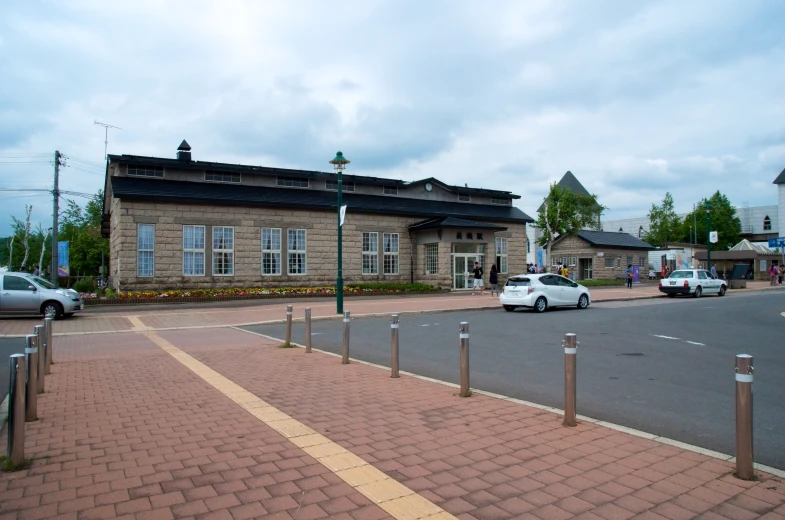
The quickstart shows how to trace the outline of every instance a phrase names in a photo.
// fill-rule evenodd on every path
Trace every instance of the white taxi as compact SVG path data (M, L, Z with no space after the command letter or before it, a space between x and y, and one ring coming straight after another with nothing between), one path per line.
M701 297L704 293L724 296L727 290L727 286L724 280L712 277L709 271L701 269L687 269L683 270L676 270L671 273L669 277L661 280L659 286L659 291L665 293L669 297L674 297L678 294L691 295L696 298Z
M500 302L506 311L513 311L519 307L526 307L531 308L540 313L546 311L549 307L570 306L575 306L580 309L585 309L589 306L591 301L590 294L587 288L572 281L562 276L550 273L542 274L525 274L509 277L499 297Z

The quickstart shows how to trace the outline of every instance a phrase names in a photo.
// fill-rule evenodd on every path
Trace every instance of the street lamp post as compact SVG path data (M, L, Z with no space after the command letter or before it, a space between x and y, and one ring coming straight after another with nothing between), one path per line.
M711 242L710 219L710 211L711 205L708 201L705 203L706 213L707 240L707 262L706 269L709 270L711 269Z
M328 162L334 165L334 168L337 172L337 204L338 244L337 269L338 269L336 285L336 296L337 314L343 314L343 284L342 261L342 225L341 221L342 195L342 173L346 166L350 161L345 159L341 151L338 151L335 158Z

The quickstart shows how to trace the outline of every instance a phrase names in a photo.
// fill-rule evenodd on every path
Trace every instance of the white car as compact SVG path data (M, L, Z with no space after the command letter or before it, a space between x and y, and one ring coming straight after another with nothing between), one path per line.
M700 298L703 293L713 293L719 296L724 296L726 292L727 288L725 281L717 278L714 278L709 271L700 269L686 269L684 270L676 270L671 273L669 277L661 280L659 286L659 291L665 293L669 297L674 297L678 294L691 295L696 298Z
M525 274L509 277L499 297L500 302L506 311L513 311L518 307L529 307L540 313L546 311L549 307L570 306L576 306L580 309L585 309L590 305L591 299L590 294L587 288L559 275L550 273L542 274Z

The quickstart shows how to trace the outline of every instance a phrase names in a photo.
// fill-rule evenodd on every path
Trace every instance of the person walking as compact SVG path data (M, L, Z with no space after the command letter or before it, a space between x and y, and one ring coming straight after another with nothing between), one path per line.
M716 266L717 265L713 263L710 270L711 274L714 279L717 279L718 277Z
M39 276L40 274L39 267L40 266L36 265L32 274L34 275L32 276Z
M778 270L778 285L782 285L783 283L783 276L785 273L785 267L781 265Z
M628 264L628 266L626 270L627 280L627 287L628 289L632 289L632 285L634 273L633 269L632 264Z
M778 273L777 268L776 266L772 265L769 271L771 279L770 284L772 286L776 286L777 284L777 277Z
M475 266L473 272L473 278L472 295L476 294L474 289L479 288L481 296L483 293L483 282L482 278L483 274L483 270L479 263L480 262L475 262Z
M497 299L499 297L498 282L498 275L497 268L495 264L493 264L489 276L489 280L491 295L492 299L494 296L494 291Z

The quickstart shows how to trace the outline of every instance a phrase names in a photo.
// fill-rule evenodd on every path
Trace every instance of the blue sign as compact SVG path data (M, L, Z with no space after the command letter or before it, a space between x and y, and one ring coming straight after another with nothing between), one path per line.
M69 264L69 241L59 241L58 244L58 264L57 268L59 277L68 277L70 273Z
M780 237L776 238L772 238L768 239L768 244L769 248L781 248L785 247L785 237Z

